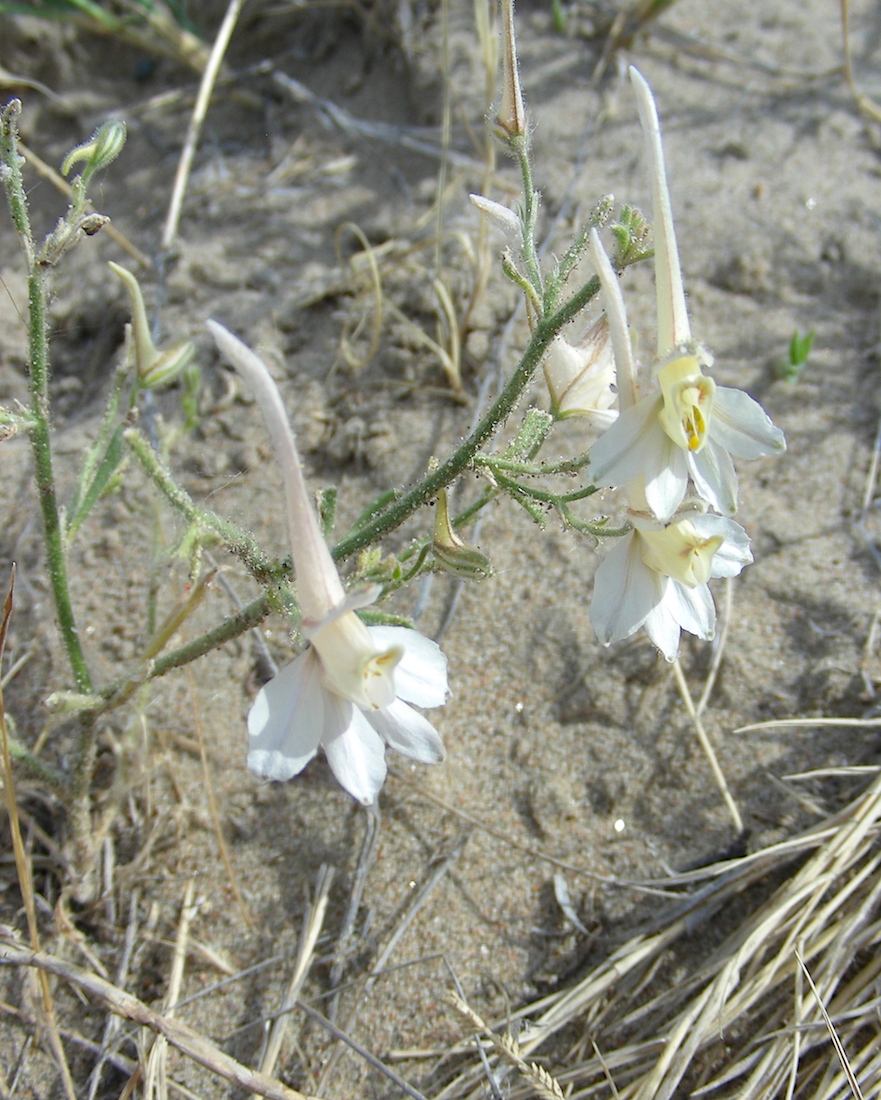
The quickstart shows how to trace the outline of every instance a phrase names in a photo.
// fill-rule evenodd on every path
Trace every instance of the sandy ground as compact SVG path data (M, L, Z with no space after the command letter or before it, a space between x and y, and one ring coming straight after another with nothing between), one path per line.
M693 331L715 351L718 381L749 390L787 433L786 455L741 466L741 522L749 529L757 562L716 599L729 628L720 672L705 717L755 846L813 820L779 778L816 767L876 760L874 732L806 727L735 734L739 726L772 718L871 715L881 675L875 632L879 612L878 519L867 481L878 423L879 127L861 117L843 79L838 6L828 0L713 5L681 0L631 52L659 99ZM597 557L584 540L552 523L542 532L512 502L495 503L478 532L496 576L462 588L444 636L453 696L436 720L449 751L446 764L429 770L398 760L381 799L381 827L344 976L363 977L414 909L387 962L401 967L375 984L351 1033L378 1055L442 1049L464 1032L441 1000L453 970L475 1009L490 1017L556 988L658 907L637 890L600 885L591 875L646 879L719 855L735 835L663 660L642 636L605 651L594 640L586 614ZM390 300L434 336L430 287L438 158L326 125L313 107L292 103L262 74L227 85L211 111L166 278L143 277L166 334L196 338L205 380L200 428L175 442L170 461L186 489L212 509L252 529L269 552L284 552L279 482L255 407L231 391L201 326L214 316L261 350L278 374L315 486L339 486L341 532L378 490L412 481L466 431L486 372L511 369L526 335L522 319L502 338L516 301L495 264L465 348L465 404L452 399L437 361L400 322L386 324L376 356L359 372L339 362L340 334L370 299L344 291L333 238L343 223L356 223L371 242L416 241L408 267L387 274ZM237 972L264 965L219 990L210 989L223 975L202 952L190 955L180 1016L253 1065L266 1016L276 1007L320 864L337 868L325 928L306 993L323 994L368 822L318 759L293 783L269 786L244 771L246 709L255 688L256 650L247 638L155 685L141 713L115 712L104 735L99 803L113 797L111 744L124 756L129 787L113 829L116 900L72 911L76 929L54 939L58 952L83 963L80 939L114 974L134 889L141 940L127 987L150 1003L161 1003L184 886L194 876L201 905L191 933ZM95 195L101 209L148 254L156 249L191 99L192 77L164 62L139 83L137 52L27 23L7 39L5 67L51 85L62 104L26 88L23 139L53 164L113 108L129 120L130 143ZM648 184L630 85L616 73L592 83L600 43L555 32L546 6L524 6L517 24L548 252L560 252L571 229L606 192L649 209ZM252 14L233 44L229 65L239 70L265 59L359 119L414 128L436 144L442 70L437 15L419 9L409 57L378 33L335 15ZM133 466L83 530L72 560L75 602L98 679L137 655L144 628L154 517L168 546L184 532ZM122 291L103 261L125 259L111 240L91 239L59 269L53 305L58 477L69 488L79 453L95 428L126 314ZM19 600L8 659L31 653L5 694L23 740L33 744L47 720L40 702L68 676L54 637L26 441L2 445L2 560L19 562ZM459 302L466 300L479 222L465 195L485 184L465 122L479 134L486 106L470 4L449 10L454 162L448 166L444 266ZM397 1096L395 1088L350 1052L321 1080L331 1043L318 1027L298 1021L278 1067L290 1083L329 1098ZM0 397L24 399L24 284L13 232L1 223ZM861 89L880 98L877 11L854 3L853 41ZM624 289L644 354L654 346L651 265L627 274ZM41 1096L50 1057L22 1050L26 1031L6 1018L0 1063L8 1081L20 1056ZM796 385L774 376L794 330L816 329L814 352ZM418 626L430 635L446 620L456 582L434 578ZM590 939L566 922L554 897L553 867L540 853L571 863L567 886ZM242 908L220 858L196 740L207 746L208 770ZM712 662L712 645L685 641L682 660L696 695ZM60 994L62 1016L96 1039L104 1018ZM49 184L33 179L34 219L48 229L60 205ZM189 1062L173 1060L172 1074L204 1097L224 1092ZM548 458L584 449L584 428L569 422L550 443ZM435 1096L445 1075L426 1075L431 1059L411 1058L400 1071ZM181 562L163 566L160 606L170 606L187 578ZM230 611L230 597L216 584L191 632ZM292 653L285 624L276 617L262 631L277 661ZM8 864L0 882L3 919L13 924L20 897ZM26 804L50 832L63 827L56 807L35 793ZM212 552L243 600L257 590L234 561ZM51 907L63 880L44 857L36 885ZM493 198L508 198L517 187L512 168L501 160ZM161 424L181 422L179 396L158 399ZM99 1096L118 1096L124 1078L108 1070ZM21 978L7 975L5 999L22 1004ZM66 732L60 729L43 751L62 761ZM420 527L413 523L384 544L399 550ZM92 1058L73 1054L74 1073L85 1083ZM590 12L572 13L572 32L588 32ZM361 994L358 985L343 996L343 1022ZM834 789L809 784L810 792L834 805ZM415 590L396 600L402 614L415 608ZM352 231L342 231L343 256L356 247ZM537 382L529 400L547 402Z

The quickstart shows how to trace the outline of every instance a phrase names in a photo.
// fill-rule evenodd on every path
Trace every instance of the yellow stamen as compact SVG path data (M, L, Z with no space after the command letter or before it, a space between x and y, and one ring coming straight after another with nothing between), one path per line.
M710 578L713 556L724 542L724 537L718 536L706 539L701 536L689 520L683 520L659 530L639 530L641 557L648 567L661 574L692 588L707 582Z
M657 374L665 404L658 416L666 434L681 448L697 453L706 442L715 392L715 382L703 374L700 361L695 356L682 356L665 365Z

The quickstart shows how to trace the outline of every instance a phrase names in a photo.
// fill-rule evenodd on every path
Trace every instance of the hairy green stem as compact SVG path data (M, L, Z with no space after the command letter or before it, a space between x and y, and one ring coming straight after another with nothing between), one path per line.
M10 755L30 777L46 785L63 801L69 798L70 794L69 784L66 776L61 772L35 755L11 735L7 735Z
M20 108L18 101L11 101L0 114L0 158L5 169L4 178L11 215L19 234L28 268L28 339L32 425L30 432L39 502L43 520L48 570L60 630L78 690L84 693L91 692L91 678L79 638L69 590L62 529L58 508L50 438L48 382L49 378L49 360L46 309L46 272L37 265L17 145L17 118Z
M264 584L278 581L286 577L291 570L281 562L271 559L259 546L251 534L213 512L199 508L186 491L179 486L145 437L136 428L128 428L124 434L125 440L131 448L148 477L174 508L183 514L189 521L217 534L229 550L241 560L255 579Z
M50 436L48 401L48 346L45 309L46 302L43 272L35 272L29 276L30 344L30 360L33 424L31 436L39 501L43 519L48 570L60 629L78 690L85 693L91 692L91 677L80 642L69 591L63 534L58 509Z
M129 700L143 683L161 676L172 670L183 666L232 640L256 626L274 609L274 601L270 592L264 591L261 595L224 620L211 630L172 650L156 657L134 675L116 680L99 689L98 696L113 708ZM108 708L102 704L96 704L94 709L101 710Z
M451 483L471 465L478 451L504 421L516 405L554 336L599 291L599 280L594 276L556 312L538 322L520 362L499 396L486 412L465 442L446 460L409 491L400 496L383 511L345 536L333 549L333 556L340 561L376 541L404 521L418 508Z

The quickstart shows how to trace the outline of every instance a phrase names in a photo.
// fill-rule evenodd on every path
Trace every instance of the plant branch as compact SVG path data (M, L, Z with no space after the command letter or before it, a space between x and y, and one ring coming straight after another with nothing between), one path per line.
M375 541L402 523L418 508L451 483L472 464L480 448L486 443L515 407L554 336L599 290L599 280L594 277L582 287L556 312L539 320L519 364L502 391L461 446L446 460L409 491L400 496L384 510L345 536L333 549L334 558L342 560Z

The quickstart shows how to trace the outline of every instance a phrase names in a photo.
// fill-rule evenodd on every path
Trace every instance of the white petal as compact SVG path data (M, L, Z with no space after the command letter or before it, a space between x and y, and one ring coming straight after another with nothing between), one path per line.
M677 586L669 578L665 578L665 589L664 596L652 610L645 620L645 630L651 640L661 652L668 662L673 662L678 655L680 632L680 624L673 611L667 597L669 590Z
M430 708L444 705L448 694L447 669L446 657L436 643L414 630L402 627L384 626L368 627L373 643L380 649L403 648L403 655L394 671L395 692L398 698L422 707Z
M330 767L341 786L363 805L369 805L373 803L386 777L385 750L384 742L360 709L348 701L328 693L325 702L326 709L325 732L322 742Z
M695 454L689 453L687 457L688 466L698 494L708 503L719 511L727 515L733 514L737 507L737 478L731 458L726 448L713 439L711 434L702 450Z
M589 424L600 431L604 432L617 420L619 413L617 409L610 409L600 410L594 409L584 413L577 414L585 418Z
M672 517L684 497L688 481L688 467L685 453L670 439L659 424L651 450L646 448L643 467L645 500L650 509L659 520L667 520Z
M657 417L663 402L662 396L658 393L651 393L642 398L634 405L622 411L616 421L597 441L590 450L589 475L594 484L600 486L623 485L644 473L647 456L660 445L659 434L664 434Z
M783 432L774 425L761 405L742 390L725 387L717 387L713 412L709 427L709 434L735 456L747 459L784 452L786 444Z
M624 639L637 631L661 597L663 580L643 563L639 550L638 536L632 532L617 542L601 563L596 573L590 611L590 620L599 641L605 645Z
M706 514L692 517L691 522L703 538L714 538L721 535L725 540L713 556L710 576L715 577L732 577L738 575L744 567L754 561L750 548L750 539L746 532L739 524L725 517Z
M374 583L348 591L343 600L329 611L321 621L303 620L301 627L303 635L309 641L326 626L345 616L350 611L356 611L369 606L376 602L382 594L382 584Z
M703 584L692 587L684 586L672 580L665 595L665 607L676 620L683 629L703 639L710 639L715 635L715 607L708 585Z
M397 700L388 707L369 713L369 721L389 746L404 756L425 764L433 764L442 761L446 755L443 743L437 731L429 721L402 701Z
M323 731L325 690L320 682L320 666L317 658L310 649L280 670L259 692L248 714L249 746L247 762L248 769L261 777L276 780L287 780L300 772L315 754Z

